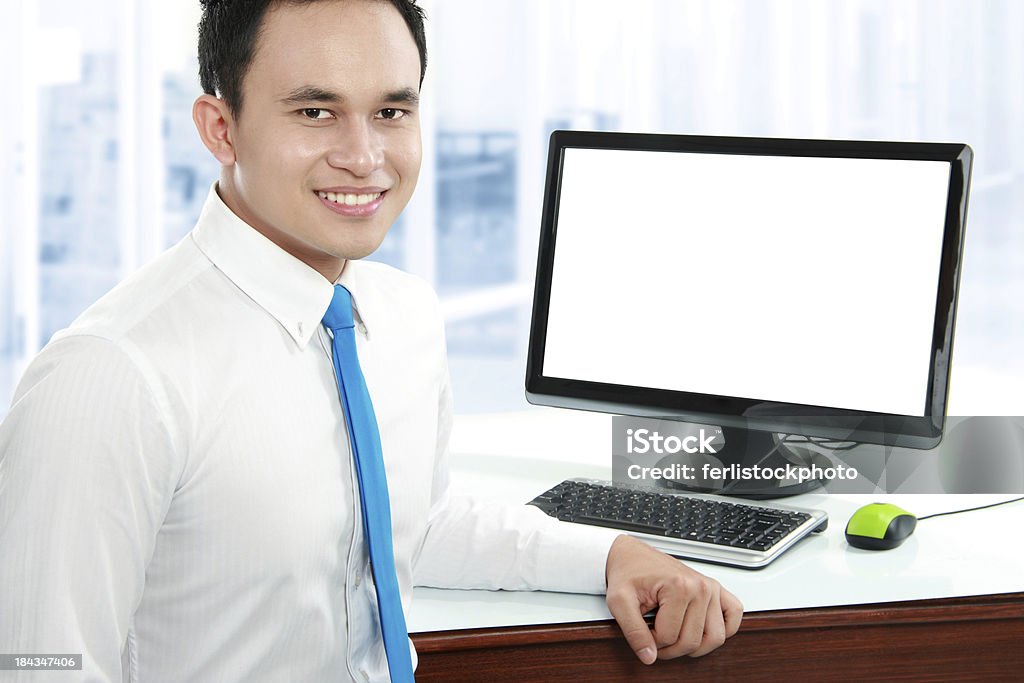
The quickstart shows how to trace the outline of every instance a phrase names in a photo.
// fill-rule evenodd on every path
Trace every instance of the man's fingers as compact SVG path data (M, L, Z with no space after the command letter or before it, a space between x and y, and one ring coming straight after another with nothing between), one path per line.
M708 607L700 646L689 655L693 657L700 657L720 647L726 640L726 624L721 599L725 589L720 589L713 597Z
M688 601L684 595L673 595L660 604L655 615L653 636L656 646L659 650L666 647L674 645L679 640L684 618L688 608Z
M644 620L641 608L636 594L628 591L617 591L608 593L606 598L609 609L619 625L628 644L644 664L652 664L657 658L657 649L654 637Z
M659 657L663 659L669 659L692 653L699 648L702 642L706 618L711 600L716 595L714 591L715 583L711 580L699 576L694 580L685 581L678 589L684 592L678 596L674 596L675 600L683 599L688 600L680 629L675 642L659 650Z
M737 597L727 590L723 588L721 590L721 598L722 612L724 617L726 637L732 637L739 629L743 614L744 607Z

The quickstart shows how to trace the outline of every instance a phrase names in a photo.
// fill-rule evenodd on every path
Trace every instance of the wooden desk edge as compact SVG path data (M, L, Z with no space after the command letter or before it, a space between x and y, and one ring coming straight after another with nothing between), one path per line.
M984 621L1004 619L1024 619L1024 592L899 602L757 612L745 615L740 632L775 631L798 629L825 629L837 627L908 624L948 623L962 621ZM621 639L621 632L613 620L595 622L548 624L416 633L411 635L417 651L422 654L544 644Z

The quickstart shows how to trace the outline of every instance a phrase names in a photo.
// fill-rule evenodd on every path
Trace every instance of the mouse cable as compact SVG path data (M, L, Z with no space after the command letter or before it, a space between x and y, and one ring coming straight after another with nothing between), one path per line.
M956 514L984 509L1007 504L1017 502L1024 500L1024 497L1019 497L1013 499L967 509L944 512L918 517L916 521L921 521L935 517Z

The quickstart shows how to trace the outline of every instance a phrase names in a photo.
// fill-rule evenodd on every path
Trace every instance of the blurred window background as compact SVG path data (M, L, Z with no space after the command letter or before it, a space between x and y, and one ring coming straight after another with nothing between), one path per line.
M424 276L439 290L445 314L457 409L462 413L522 409L525 359L548 135L555 128L706 134L968 142L976 150L949 412L953 414L1023 414L1018 388L1024 383L1024 99L1024 4L1015 0L635 0L425 0L430 62L423 95L424 165L417 194L374 258ZM197 0L17 0L5 4L0 25L0 218L0 416L27 363L47 340L125 276L189 233L219 167L199 141L191 120L191 104L199 92L195 51ZM608 181L607 201L632 201L644 191L644 169L626 168Z

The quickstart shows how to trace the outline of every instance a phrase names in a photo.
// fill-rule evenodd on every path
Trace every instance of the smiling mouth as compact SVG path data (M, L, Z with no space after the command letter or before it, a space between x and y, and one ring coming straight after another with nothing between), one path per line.
M341 206L365 206L375 201L385 193L380 192L365 194L354 194L340 193L317 191L316 193L320 198L334 203Z

